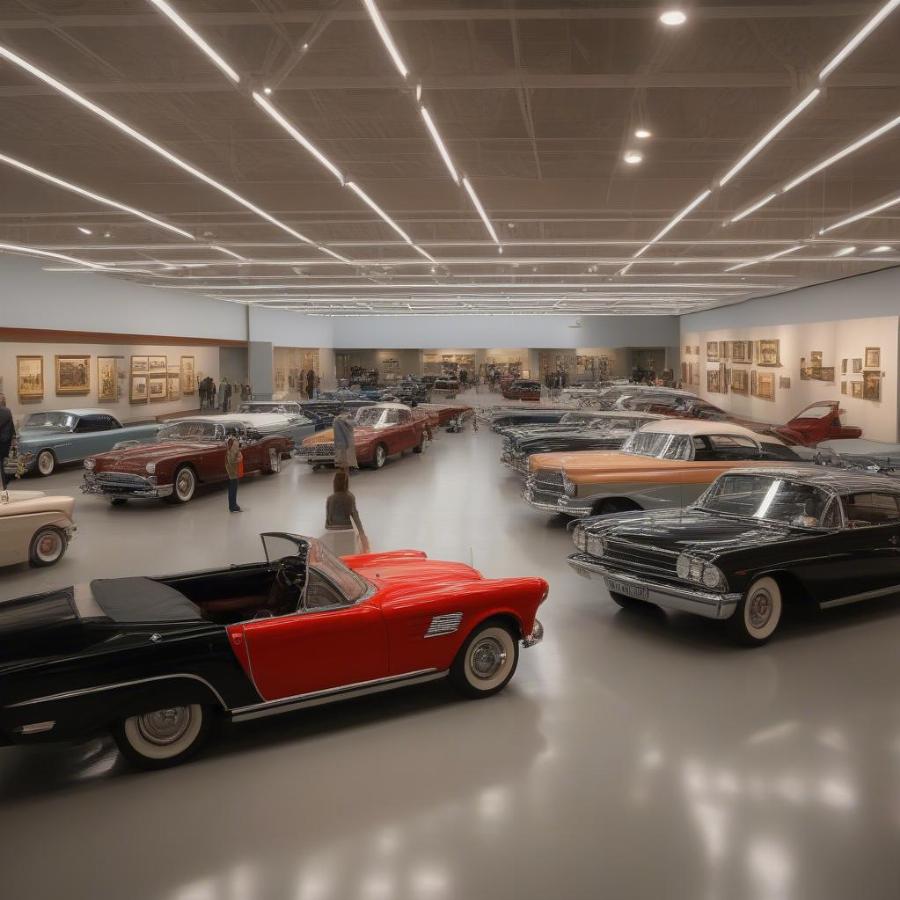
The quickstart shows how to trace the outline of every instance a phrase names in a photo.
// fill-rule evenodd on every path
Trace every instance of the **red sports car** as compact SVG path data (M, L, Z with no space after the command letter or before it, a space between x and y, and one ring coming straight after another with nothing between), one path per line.
M537 644L544 633L535 613L548 594L548 583L539 577L488 579L463 563L434 561L414 549L335 558L319 541L285 533L263 534L266 561L164 577L105 579L8 601L0 610L0 676L4 687L0 707L0 744L72 739L110 730L124 755L140 767L157 768L182 761L198 749L216 718L243 721L445 677L466 697L483 698L503 689L516 671L519 649Z
M813 446L823 441L835 439L850 439L862 437L862 428L843 425L841 419L842 412L839 401L819 401L805 408L786 424L772 429L774 433L807 446Z

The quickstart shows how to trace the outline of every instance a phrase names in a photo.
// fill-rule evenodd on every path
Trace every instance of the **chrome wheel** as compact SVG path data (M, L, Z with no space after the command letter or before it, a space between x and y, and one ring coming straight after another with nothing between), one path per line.
M779 626L783 611L783 601L780 587L774 578L764 577L752 583L730 621L736 637L742 642L754 645L762 643L769 639Z
M475 676L481 679L491 679L506 661L507 654L499 642L493 638L488 637L475 642L470 651L470 667Z
M275 449L269 449L269 471L271 474L275 474L279 472L281 467L281 460L280 453Z
M49 476L54 472L56 463L55 456L51 450L42 450L38 455L36 463L37 470L41 476Z
M31 563L35 566L48 566L57 562L63 555L66 549L66 540L62 531L54 526L46 526L36 532L32 539L30 554Z
M487 696L502 689L513 675L518 661L518 643L509 630L501 624L486 623L474 632L461 650L451 669L451 679L462 692L471 697Z
M153 768L171 764L184 758L197 749L209 729L209 714L203 706L195 704L162 708L132 716L119 723L112 731L121 750L133 762L144 767Z
M375 448L374 463L376 468L381 468L385 463L387 455L385 447L380 444Z
M185 503L192 499L196 488L196 477L192 469L185 466L176 473L174 487L174 492L177 500L181 503Z
M159 710L136 717L137 728L142 738L157 746L165 747L174 743L184 736L191 723L190 707L174 707L166 709Z

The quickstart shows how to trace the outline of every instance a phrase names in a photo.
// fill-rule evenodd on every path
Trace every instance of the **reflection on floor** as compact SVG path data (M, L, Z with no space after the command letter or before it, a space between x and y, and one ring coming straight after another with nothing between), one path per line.
M563 523L530 510L518 497L519 481L499 465L497 436L467 432L441 436L423 457L410 455L354 477L352 487L375 549L419 547L436 556L473 562L488 575L539 573L551 582L551 596L541 613L548 634L542 647L523 653L517 675L507 692L484 702L462 702L441 683L225 729L197 761L172 771L137 775L125 769L108 740L33 750L0 749L0 852L5 896L19 900L130 898L134 900L348 900L352 898L683 898L687 900L897 898L900 826L900 708L895 701L900 664L900 603L890 601L834 611L815 620L790 623L780 639L760 650L740 651L726 644L718 624L686 616L634 615L618 610L595 584L580 579L563 563L571 545ZM41 572L18 567L0 573L0 600L101 575L161 574L260 558L259 531L275 529L320 534L331 477L292 463L277 477L251 480L241 486L242 515L229 516L223 491L209 490L183 509L155 503L114 508L93 497L77 501L79 533L62 565ZM81 474L74 468L39 483L40 488L75 492Z

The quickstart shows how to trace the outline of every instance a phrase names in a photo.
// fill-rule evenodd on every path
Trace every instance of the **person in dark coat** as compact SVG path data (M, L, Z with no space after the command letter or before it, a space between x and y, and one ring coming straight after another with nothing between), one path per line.
M306 375L306 391L308 399L313 399L316 377L314 369L310 369Z
M11 412L7 406L5 395L0 394L0 490L6 490L7 482L4 470L4 464L6 459L10 452L11 446L16 434L16 430Z

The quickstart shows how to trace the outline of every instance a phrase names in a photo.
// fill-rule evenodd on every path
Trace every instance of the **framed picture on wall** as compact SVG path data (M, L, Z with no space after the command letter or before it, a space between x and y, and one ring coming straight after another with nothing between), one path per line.
M132 374L130 382L129 403L143 403L147 402L148 396L148 376L145 374Z
M716 393L720 392L720 373L719 369L707 369L707 391L710 392Z
M757 396L758 390L758 377L757 370L753 369L750 373L750 392L751 396Z
M774 373L759 373L757 380L757 396L761 399L775 401L775 377Z
M157 373L166 373L168 365L167 364L167 357L162 355L152 355L148 357L148 372L152 374Z
M688 383L688 363L685 361L681 361L681 380L682 384Z
M749 341L733 341L731 357L733 363L749 364L751 361L751 350Z
M864 356L865 360L864 369L876 369L880 370L881 366L881 354L880 347L866 347Z
M87 394L90 390L90 355L69 356L57 355L55 359L56 385L56 394L61 395Z
M835 378L835 371L834 367L819 367L814 370L814 379L824 382L834 382Z
M700 346L698 345L694 345L693 348L693 355L698 356L699 356L700 350Z
M180 399L182 395L181 386L181 375L180 371L169 371L167 375L167 393L168 399L173 400Z
M815 367L821 367L823 360L823 351L811 351L809 359L810 359L810 366Z
M862 358L853 358L852 361L852 373L857 374L862 372Z
M759 355L758 362L760 366L775 367L780 366L780 341L777 339L761 339L759 342Z
M44 385L43 356L17 356L17 392L20 402L35 402L41 400L44 395Z
M847 369L848 359L844 357L841 361L841 375L847 374Z
M181 394L194 394L197 389L197 380L195 376L195 360L194 356L181 356L180 366L181 384Z
M158 401L165 400L167 396L167 378L166 374L153 374L148 377L148 396L150 401Z
M791 380L790 376L780 376L779 381L779 387L782 389L790 389L791 385Z
M854 381L850 383L851 387L851 397L858 399L863 399L863 381Z
M706 352L707 360L712 361L717 361L719 358L719 341L707 341L706 346Z
M748 371L745 369L735 369L733 368L731 372L731 388L734 393L747 394L749 387Z
M720 377L719 381L720 385L720 389L722 393L727 393L731 377L731 368L727 367L725 363L720 363Z
M149 369L149 356L139 356L131 355L131 365L130 370L132 374L147 374Z
M877 401L881 401L881 377L880 372L865 372L863 382L863 399L868 400Z
M840 384L840 392L843 396L847 394L847 381L843 380L842 380Z
M97 372L98 400L102 402L115 402L118 398L118 357L97 357Z

